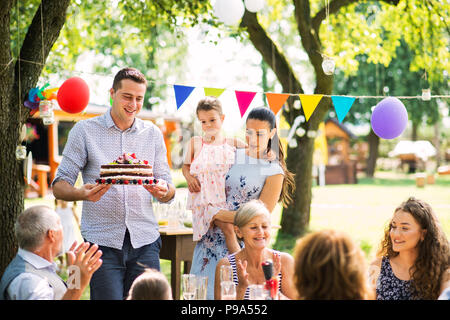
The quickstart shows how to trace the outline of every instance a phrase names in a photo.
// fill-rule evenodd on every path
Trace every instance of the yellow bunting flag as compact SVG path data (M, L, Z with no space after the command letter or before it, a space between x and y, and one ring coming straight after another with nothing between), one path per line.
M323 95L318 94L310 95L299 94L301 95L299 95L302 107L305 115L306 121L308 121L310 117L316 108L323 96Z
M275 113L273 114L277 114L284 104L288 98L289 98L290 94L267 93L265 93L270 109Z
M225 91L225 89L215 88L204 88L205 95L208 96L213 96L217 98Z

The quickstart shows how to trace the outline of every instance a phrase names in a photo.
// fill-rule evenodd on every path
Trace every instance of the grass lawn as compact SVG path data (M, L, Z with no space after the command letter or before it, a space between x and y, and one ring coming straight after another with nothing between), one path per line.
M411 196L421 199L429 203L438 217L446 234L450 239L450 177L438 176L434 185L427 185L423 188L416 187L414 175L399 174L390 172L377 172L374 179L362 178L358 180L358 184L352 185L332 185L321 187L317 186L313 187L313 195L310 220L310 230L314 231L328 228L345 231L352 236L354 240L358 241L370 260L374 257L385 228L397 206ZM280 221L282 210L278 207L274 212L274 221ZM288 251L292 250L294 243L286 243L281 249Z
M383 231L397 206L411 196L421 199L431 204L442 225L449 239L450 237L450 176L437 176L435 185L427 185L423 188L416 187L414 175L410 175L390 172L377 172L374 179L360 178L356 185L332 185L321 187L313 186L313 196L311 208L310 229L312 231L330 228L344 231L352 236L366 253L368 261L372 260L375 255L379 243L383 235ZM55 201L51 198L26 199L25 208L37 204L46 204L53 207ZM292 253L296 239L292 238L282 242L276 249ZM172 174L174 184L178 187L185 187L185 182L180 170L175 170ZM170 261L161 259L161 269L170 281ZM277 206L273 213L273 224L279 224L281 217L281 207ZM278 230L274 229L272 242L274 244ZM89 299L89 293L87 289L82 299ZM81 213L81 202L78 207Z

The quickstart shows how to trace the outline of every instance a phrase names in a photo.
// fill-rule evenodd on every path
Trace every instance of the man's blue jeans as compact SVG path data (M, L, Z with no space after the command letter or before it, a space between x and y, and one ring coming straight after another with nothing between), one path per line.
M122 300L127 298L129 289L134 280L143 272L146 267L160 270L160 265L159 254L162 242L160 236L155 242L136 249L132 247L128 230L127 229L125 236L122 250L112 248L103 246L98 247L103 253L101 257L103 261L102 265L93 275L90 282L90 296L91 300Z

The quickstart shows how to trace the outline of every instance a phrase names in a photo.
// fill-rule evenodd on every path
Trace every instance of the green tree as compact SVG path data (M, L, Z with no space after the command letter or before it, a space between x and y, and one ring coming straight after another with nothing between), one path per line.
M387 67L381 64L368 63L368 55L361 55L356 57L359 64L357 75L345 76L344 72L338 70L335 77L336 85L333 92L339 95L367 95L420 96L422 90L430 87L424 70L416 71L409 71L414 57L411 51L405 42L401 40L401 45L397 48L395 57ZM422 123L433 124L439 120L438 104L436 99L429 101L423 101L420 99L406 99L402 100L408 112L409 118L412 123L412 133L411 140L417 140L418 136L418 129ZM376 99L367 99L361 98L355 102L345 120L345 122L350 122L357 125L370 123L371 107L376 103ZM371 129L366 139L369 144L369 156L367 160L366 174L370 177L374 175L380 139ZM435 95L445 91L445 82L438 82L433 84L432 90Z
M325 75L322 69L323 54L333 57L337 65L347 74L354 74L358 69L357 55L367 54L371 63L388 65L395 55L402 36L414 54L411 66L412 70L427 69L431 81L442 80L443 71L449 68L448 35L448 27L445 22L448 15L448 6L438 1L408 1L392 0L376 1L340 0L321 1L315 0L303 0L283 1L267 0L267 9L260 13L252 13L245 10L240 26L245 29L249 39L275 74L285 93L304 93L304 87L294 69L295 60L282 40L288 37L298 39L296 45L302 47L307 56L314 78L313 93L330 95L333 89L334 77ZM296 174L296 191L294 197L294 204L283 210L280 235L286 234L296 236L303 234L309 225L311 200L313 139L306 134L302 137L296 137L298 147L287 149L287 167ZM307 131L316 131L330 109L330 98L323 98L307 123L301 125ZM295 99L288 99L289 108L282 111L290 125L304 111L291 108ZM365 18L369 9L372 17ZM281 26L284 21L288 22L286 27ZM420 34L420 42L416 36Z
M111 40L118 41L117 46L111 45L111 54L122 54L117 47L121 45L120 38L131 37L129 33L122 33L121 24L110 24L115 27L101 34L101 29L106 30L109 25L108 16L103 13L109 10L117 15L117 19L121 19L123 26L137 26L139 13L145 12L141 25L152 27L163 25L167 28L178 25L192 25L197 23L201 13L210 9L208 1L169 0L151 1L123 1L109 2L88 0L84 1L54 0L1 0L0 5L0 61L0 140L0 147L3 151L0 157L0 182L4 189L0 201L0 276L17 251L17 245L14 233L14 224L18 215L24 209L24 183L22 161L16 160L15 151L19 143L21 128L29 116L30 110L23 105L30 89L36 86L45 66L51 50L54 60L45 72L59 71L58 64L68 70L73 67L73 61L86 47L93 48L99 40L109 43L108 32L116 31L116 37ZM70 25L60 43L54 46L66 22L67 18ZM85 15L87 19L71 20L80 11ZM124 55L130 54L125 50ZM131 33L132 29L125 29Z

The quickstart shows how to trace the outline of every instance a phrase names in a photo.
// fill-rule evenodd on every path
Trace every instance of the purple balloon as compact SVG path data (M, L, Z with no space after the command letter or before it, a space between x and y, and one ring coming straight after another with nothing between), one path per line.
M392 97L387 97L378 103L374 109L371 116L371 125L373 130L380 138L387 139L393 139L397 137L402 134L406 127L408 122L408 116L407 111L404 105L398 98Z

